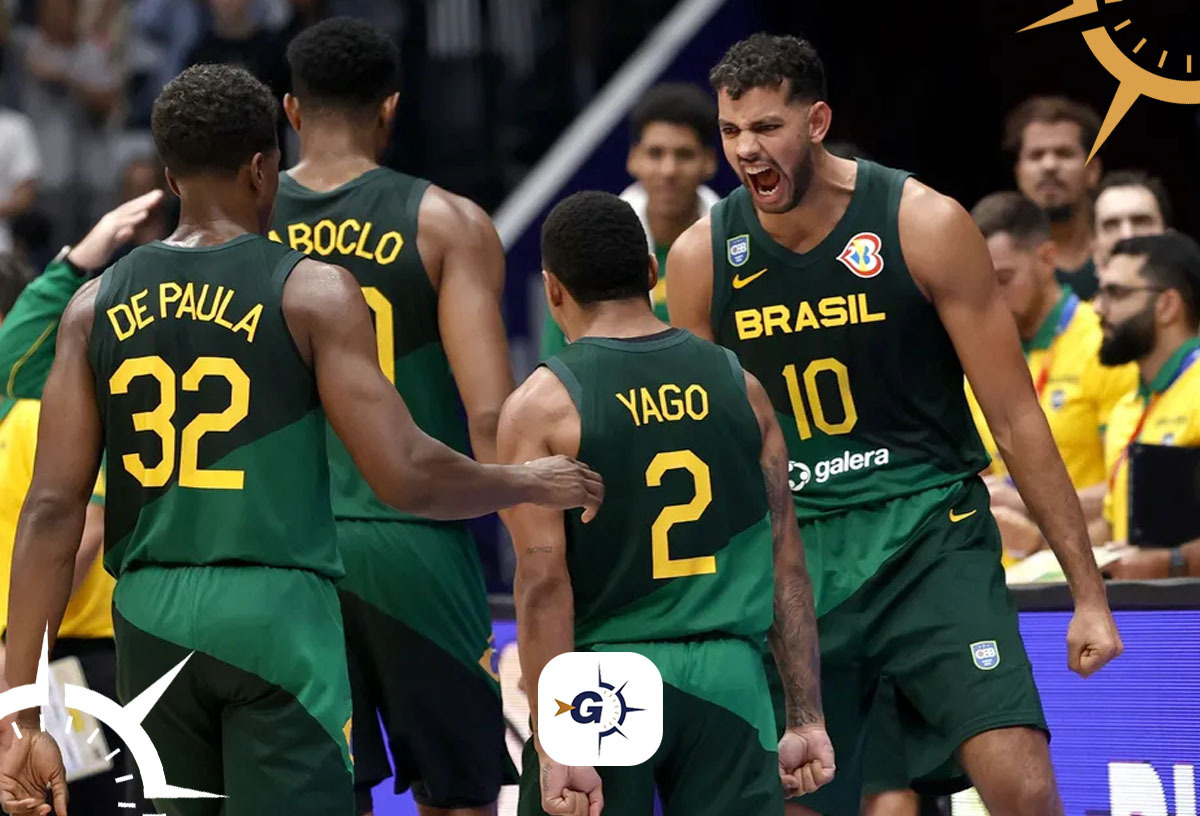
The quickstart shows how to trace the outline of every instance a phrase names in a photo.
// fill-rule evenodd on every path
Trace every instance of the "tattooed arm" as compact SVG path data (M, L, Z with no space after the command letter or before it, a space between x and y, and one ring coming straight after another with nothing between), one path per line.
M746 372L747 395L759 422L763 440L761 462L772 524L775 577L774 622L767 636L785 689L787 730L779 745L780 777L789 796L811 792L832 780L834 769L833 749L826 732L820 693L820 656L812 584L808 573L788 481L788 455L784 439L765 390L753 376Z

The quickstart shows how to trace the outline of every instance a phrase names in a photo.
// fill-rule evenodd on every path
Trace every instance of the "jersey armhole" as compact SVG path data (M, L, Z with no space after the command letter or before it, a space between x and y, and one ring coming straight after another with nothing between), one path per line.
M907 180L913 176L910 172L895 170L889 185L887 201L887 210L888 216L887 227L890 234L888 237L898 249L900 258L903 259L903 249L901 244L898 220L903 190Z
M726 197L716 203L710 211L710 239L712 255L712 291L709 321L713 337L718 337L720 320L730 300L732 293L725 280L726 267L725 256L726 248L722 245L722 239L728 232L726 222L726 213L731 204L732 197Z
M748 399L748 394L744 372L736 355L733 351L723 346L718 347L723 352L730 367L730 372L734 382L740 393Z
M294 250L288 250L286 254L278 261L271 274L271 280L282 301L282 295L283 289L290 275L298 264L307 257L304 253Z
M583 416L583 396L581 384L570 369L558 357L551 357L542 361L540 365L547 367L560 381L567 390L570 397L581 417Z

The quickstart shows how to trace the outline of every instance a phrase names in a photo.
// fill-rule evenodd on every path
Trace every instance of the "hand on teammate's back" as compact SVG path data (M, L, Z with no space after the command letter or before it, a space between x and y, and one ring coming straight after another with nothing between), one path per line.
M539 753L540 769L540 784L542 796L542 809L552 816L600 816L603 808L601 777L593 767L566 766L556 762L543 753Z
M589 523L597 513L604 497L604 486L601 477L585 464L564 455L556 455L528 461L525 465L533 474L537 484L543 489L543 496L534 503L547 507L566 510L582 507L584 510L581 521Z
M779 773L786 797L790 798L813 792L834 779L835 761L832 743L823 725L815 724L806 726L789 728L780 739L778 746Z
M68 260L81 270L90 272L98 270L107 265L116 251L133 236L135 229L144 221L163 198L162 190L153 190L122 204L105 214L79 243L74 246L68 256Z
M0 759L0 807L10 816L47 816L53 812L56 816L67 816L67 803L68 797L66 775L60 751L53 737L46 732L23 729L20 738L11 740ZM45 803L47 787L52 791L53 807Z
M1123 645L1113 617L1106 603L1077 606L1067 632L1069 668L1083 677L1087 677L1100 669L1123 652Z

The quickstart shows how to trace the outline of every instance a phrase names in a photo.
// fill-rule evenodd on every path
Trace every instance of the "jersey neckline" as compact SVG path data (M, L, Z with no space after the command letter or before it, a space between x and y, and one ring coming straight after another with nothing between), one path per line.
M672 327L653 334L627 338L597 337L584 336L574 342L578 343L597 346L612 350L636 352L646 352L658 350L676 345L686 340L690 333L685 330Z
M328 191L317 191L307 187L294 179L288 170L280 174L280 180L281 186L286 187L288 192L303 196L314 198L322 198L337 195L365 183L376 176L388 172L389 168L378 166L359 175Z
M170 244L160 240L147 245L174 252L197 253L214 252L234 247L256 238L267 240L263 235L248 232L233 238L221 244L187 247Z
M739 203L742 216L746 222L751 238L756 242L762 243L769 252L792 266L807 266L827 258L831 246L835 253L849 238L843 234L848 231L867 196L866 192L871 180L870 163L860 158L855 158L856 168L855 187L845 211L828 233L811 249L804 253L795 252L781 245L770 236L762 225L751 197L744 187L739 188L742 192Z

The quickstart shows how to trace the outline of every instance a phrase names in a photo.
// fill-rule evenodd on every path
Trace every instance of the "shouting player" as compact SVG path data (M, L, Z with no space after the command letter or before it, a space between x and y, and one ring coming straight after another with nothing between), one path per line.
M879 678L894 682L904 710L909 778L923 777L957 756L993 813L1046 816L1061 813L1048 751L1045 721L1001 567L999 537L979 473L987 463L961 388L965 370L1018 490L1064 567L1077 605L1068 635L1069 666L1086 676L1117 655L1122 648L1090 547L1080 506L1037 402L1011 316L998 292L985 241L961 206L895 169L833 157L821 146L831 122L822 64L813 46L801 39L758 34L733 46L712 72L725 155L744 184L679 239L671 252L670 314L676 323L730 347L769 393L790 449L791 484L813 582L821 636L823 701L840 768L835 781L794 807L797 813L852 814L859 808L861 734Z
M359 283L374 317L379 363L423 431L460 451L467 448L458 405L461 394L475 458L494 463L496 426L501 406L513 387L501 308L504 279L504 251L489 218L477 205L423 181L377 165L396 115L399 54L393 42L364 22L338 17L305 30L288 47L294 92L285 98L285 110L301 141L300 163L282 176L271 237L318 258L346 267ZM355 712L353 737L358 814L372 811L371 788L393 775L379 724L381 713L395 767L395 791L412 790L420 813L494 814L501 784L517 780L506 748L499 685L491 669L491 624L482 569L474 540L462 523L437 523L398 511L377 497L332 431L329 442L333 510L346 577L339 583Z
M46 384L34 476L17 532L8 618L6 680L10 688L34 682L44 630L57 631L67 600L86 506L103 452L107 454L106 567L117 579L114 602L119 694L126 703L186 659L186 664L142 720L171 784L229 798L165 799L155 803L166 814L348 814L354 805L349 750L350 703L344 641L334 582L343 575L330 508L326 416L379 496L395 507L437 518L467 517L528 500L565 508L587 504L592 513L600 490L596 476L564 456L510 468L481 465L421 433L379 366L369 314L357 283L344 269L314 261L264 238L278 185L277 105L269 90L242 68L198 65L173 80L156 100L152 121L155 142L181 206L180 225L169 239L136 249L77 293L64 314L54 363ZM8 813L38 809L49 785L58 816L66 816L65 776L54 738L39 730L39 711L30 708L17 714L18 735L0 758L0 803Z
M764 816L783 813L783 789L811 792L833 776L833 755L821 714L811 590L787 487L787 451L767 395L729 352L657 319L646 296L656 283L657 267L632 207L612 194L584 191L557 204L543 226L542 249L546 293L554 318L572 343L533 373L504 406L499 443L502 460L515 462L553 453L591 455L609 487L610 510L585 528L577 515L523 506L504 514L516 549L515 595L521 664L534 716L534 734L524 753L520 813L589 815L650 813L657 784L667 816ZM654 758L636 767L561 767L542 751L536 721L538 678L551 658L576 649L637 652L651 659L663 675L664 738ZM760 651L767 629L787 690L786 731L777 746Z

